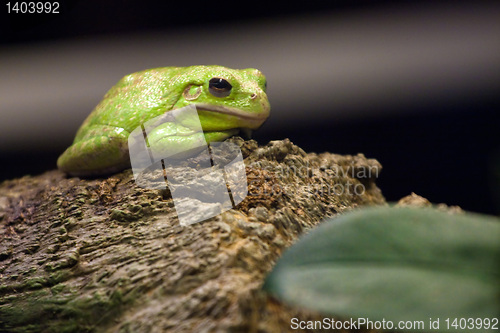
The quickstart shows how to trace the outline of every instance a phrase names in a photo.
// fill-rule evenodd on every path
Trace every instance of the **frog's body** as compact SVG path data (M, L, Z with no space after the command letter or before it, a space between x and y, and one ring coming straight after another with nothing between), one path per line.
M255 129L261 126L269 115L270 107L265 90L266 80L263 74L255 69L236 70L218 66L193 66L189 67L170 67L150 69L125 76L113 87L108 92L79 128L73 143L59 158L57 162L59 169L72 175L82 176L107 174L120 171L130 166L128 150L128 136L132 131L145 122L166 112L193 104L197 107L199 119L207 142L221 141L237 133L241 129ZM168 150L170 145L183 146L188 150L190 142L189 137L192 133L185 127L177 124L178 128L161 129L148 133L148 138Z

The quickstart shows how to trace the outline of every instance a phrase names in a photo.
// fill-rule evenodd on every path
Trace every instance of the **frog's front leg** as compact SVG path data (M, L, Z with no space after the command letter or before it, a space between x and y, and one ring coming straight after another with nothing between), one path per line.
M172 122L167 122L147 132L147 141L153 155L157 160L163 158L171 156L177 158L187 158L200 151L207 148L207 143L224 140L238 132L237 129L204 132L199 128L193 128Z
M109 174L130 167L130 162L128 150L128 139L129 133L122 128L106 125L91 125L84 135L78 138L58 159L57 164L59 169L71 175L78 176L87 176Z

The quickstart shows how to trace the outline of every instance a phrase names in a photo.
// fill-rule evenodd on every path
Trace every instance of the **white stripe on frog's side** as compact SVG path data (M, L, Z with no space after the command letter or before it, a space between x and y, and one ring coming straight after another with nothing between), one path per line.
M252 114L242 110L235 108L225 106L221 105L214 105L203 103L196 103L195 105L198 110L203 110L222 113L235 116L239 118L258 121L267 119L269 115L269 110L265 110L268 112L264 112L257 114Z

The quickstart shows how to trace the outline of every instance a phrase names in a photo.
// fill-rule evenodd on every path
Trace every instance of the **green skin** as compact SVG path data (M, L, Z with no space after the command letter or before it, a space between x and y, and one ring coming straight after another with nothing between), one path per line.
M57 164L59 169L71 175L80 176L93 176L114 173L130 167L128 148L128 136L132 131L145 122L166 112L193 104L197 107L199 119L207 142L220 141L238 133L240 129L254 130L260 127L269 116L270 108L266 93L266 80L264 75L256 69L235 70L219 66L193 66L189 67L166 67L146 70L127 75L111 88L100 102L79 128L73 143L58 159ZM189 118L178 124L168 123L159 126L148 134L148 141L165 151L176 151L189 150L196 140L196 133L189 129ZM223 94L217 93L209 82L213 78L223 79L230 83L230 89Z

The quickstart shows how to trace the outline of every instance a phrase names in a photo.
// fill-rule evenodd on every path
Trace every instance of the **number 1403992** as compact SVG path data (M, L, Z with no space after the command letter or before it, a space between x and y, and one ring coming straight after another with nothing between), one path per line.
M448 318L445 320L446 324L446 329L457 329L461 330L470 329L494 329L498 330L499 318Z
M59 2L9 2L5 5L7 6L7 10L9 14L43 14L41 13L50 14L59 14L59 9L60 5Z

